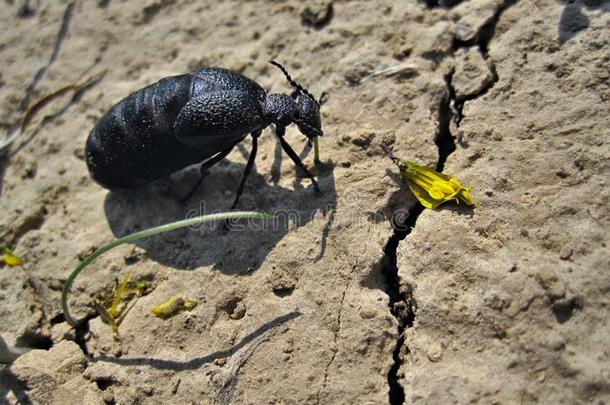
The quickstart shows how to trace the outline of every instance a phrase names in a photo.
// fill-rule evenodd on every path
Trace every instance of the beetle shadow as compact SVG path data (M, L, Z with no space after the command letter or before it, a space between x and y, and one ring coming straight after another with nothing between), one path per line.
M594 10L610 11L610 4L602 0L561 0L565 5L562 11L558 25L558 39L561 45L562 45L582 31L588 28L590 24L589 18L583 13L583 9Z
M9 367L5 367L0 370L0 403L9 403L8 397L10 393L16 398L19 404L29 405L34 403L28 395L26 383L22 381L13 373Z
M281 167L284 153L279 140L275 137L276 142L274 149L274 159L271 168L271 181L274 185L278 185L281 175ZM301 160L304 160L308 156L311 151L312 147L307 142L302 151L298 155Z
M229 222L229 230L223 222L205 224L177 230L138 240L134 244L146 251L148 258L166 266L178 269L189 270L210 265L225 274L237 275L244 274L257 270L274 247L291 229L310 223L320 211L326 221L331 220L336 206L336 194L333 170L330 166L319 174L318 180L322 193L315 193L308 179L295 179L294 190L267 183L264 177L253 168L238 206L238 210L260 210L277 216L270 220L248 220ZM103 206L109 225L116 238L155 226L197 216L228 211L245 165L223 160L209 170L197 191L185 206L179 201L199 179L199 170L197 166L193 166L164 179L158 180L131 192L108 192ZM321 237L321 256L329 233L323 230Z

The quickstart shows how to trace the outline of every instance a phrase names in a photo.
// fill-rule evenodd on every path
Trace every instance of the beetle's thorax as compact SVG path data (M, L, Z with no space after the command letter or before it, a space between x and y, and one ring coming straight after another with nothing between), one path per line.
M264 114L267 121L280 126L287 126L293 123L298 118L299 110L295 101L289 96L285 94L276 93L267 95L264 104Z

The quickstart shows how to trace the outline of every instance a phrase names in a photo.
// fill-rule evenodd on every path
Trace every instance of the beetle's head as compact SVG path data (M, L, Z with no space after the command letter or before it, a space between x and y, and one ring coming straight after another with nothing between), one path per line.
M292 97L296 99L296 110L291 118L293 123L297 125L301 133L305 135L310 142L318 136L322 136L323 132L321 128L320 110L319 112L320 103L303 87L292 79L284 67L276 61L270 61L270 63L279 68L284 74L291 85L295 88Z
M298 110L298 117L295 118L295 122L301 132L310 140L311 140L318 136L322 136L320 113L318 102L306 94L299 95L297 100Z

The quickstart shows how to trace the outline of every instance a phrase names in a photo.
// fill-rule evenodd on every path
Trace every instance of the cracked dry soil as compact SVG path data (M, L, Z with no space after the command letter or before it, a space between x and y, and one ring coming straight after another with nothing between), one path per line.
M17 153L0 161L0 235L24 260L24 266L0 270L0 333L9 343L39 347L0 371L0 400L9 403L546 403L603 403L610 402L608 200L609 145L608 84L610 5L603 1L498 0L373 2L324 0L199 2L191 1L15 1L7 1L0 15L2 128L9 135L29 102L56 89L104 71L102 79L81 92L52 102L22 136ZM247 140L211 170L186 208L179 200L199 178L196 166L127 194L109 193L90 180L83 158L84 139L102 114L124 96L165 76L183 73L199 66L222 66L241 72L273 92L291 92L281 73L266 62L273 58L285 64L292 76L314 94L329 93L323 108L322 166L315 167L323 194L318 196L282 153L270 127L259 140L259 154L241 203L243 209L290 212L294 220L275 229L230 231L207 228L163 235L104 254L76 280L70 304L75 314L88 320L76 332L65 324L59 305L61 285L82 256L114 237L193 214L227 209L251 144ZM448 204L435 211L422 210L381 150L381 143L390 146L397 155L447 172L473 188L474 208ZM90 300L128 272L151 280L155 290L140 299L120 326L120 339L97 317ZM198 307L165 321L152 317L151 307L179 292L198 300ZM287 139L314 169L313 157L296 128L288 128Z

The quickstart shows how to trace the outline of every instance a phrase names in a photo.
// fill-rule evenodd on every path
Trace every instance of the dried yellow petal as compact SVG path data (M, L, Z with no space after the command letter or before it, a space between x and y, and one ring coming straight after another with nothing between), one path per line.
M137 281L132 283L131 278L132 273L129 272L113 290L111 294L102 297L93 301L93 305L99 314L103 321L111 326L114 332L118 335L118 328L127 315L137 302L138 298L142 295L142 289L137 286L148 285L146 282ZM131 286L135 284L135 287Z
M384 146L383 148L386 153L398 167L402 176L406 181L409 187L421 204L426 208L433 209L448 201L454 200L459 203L459 199L469 205L475 205L470 193L472 188L465 187L455 178L436 171L428 167L409 161L404 161L398 158L391 153L388 148Z
M183 295L177 295L158 305L152 309L152 313L156 316L162 319L168 319L172 317L182 311L187 310L191 310L197 305L196 301L195 301L188 297Z
M129 272L123 279L114 292L111 306L108 310L108 314L114 319L115 319L118 313L118 307L122 301L123 297L127 291L127 286L130 280L131 276L131 272Z
M2 255L0 258L6 265L11 267L15 266L19 266L22 264L22 260L10 250L7 246L3 245L0 245L0 251Z

